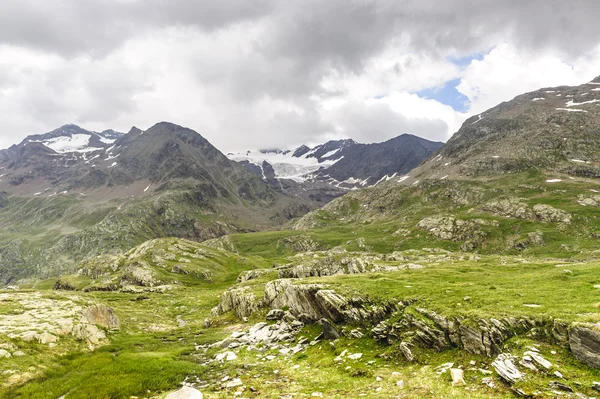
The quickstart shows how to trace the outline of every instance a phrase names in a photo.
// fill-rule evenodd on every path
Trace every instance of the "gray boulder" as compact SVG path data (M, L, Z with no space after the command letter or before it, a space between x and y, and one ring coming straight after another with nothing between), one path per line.
M590 325L573 326L569 332L569 344L571 351L575 357L586 365L596 368L600 368L600 332Z

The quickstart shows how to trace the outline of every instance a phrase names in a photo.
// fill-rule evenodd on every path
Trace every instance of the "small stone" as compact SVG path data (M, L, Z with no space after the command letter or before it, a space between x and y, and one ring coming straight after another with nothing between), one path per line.
M396 382L396 386L400 388L402 388L406 385L405 384L403 380L400 380Z
M218 362L228 361L232 361L237 359L237 355L233 352L230 351L226 352L220 353L215 356L215 360L220 361Z
M195 389L190 387L185 386L180 389L176 391L169 393L164 399L203 399L203 394L199 391Z
M486 377L482 379L482 384L486 385L487 386L492 389L496 387L495 383L492 377Z
M470 296L466 296L462 299L465 301L471 301L471 297Z
M12 355L8 351L4 349L0 349L0 358L10 358Z
M27 354L22 351L15 351L13 354L14 357L20 357L27 356L25 355Z
M464 372L462 369L452 368L450 369L450 373L452 380L452 386L461 386L465 385L464 376Z
M311 395L311 397L323 397L323 393L319 392L313 392Z
M54 343L59 340L57 339L59 338L54 335L46 332L44 332L37 337L38 341L42 344L47 344Z
M358 353L354 354L348 355L348 358L352 360L357 360L361 358L362 357L362 353Z
M555 371L553 374L557 377L563 379L564 379L564 378L561 372L559 371Z
M242 380L240 378L236 378L230 381L225 384L225 388L234 388L240 386L244 385L243 384Z

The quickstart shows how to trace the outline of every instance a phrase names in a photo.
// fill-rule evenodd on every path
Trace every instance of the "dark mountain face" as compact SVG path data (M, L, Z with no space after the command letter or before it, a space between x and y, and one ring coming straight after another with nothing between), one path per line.
M337 190L336 196L342 195L347 189L370 186L395 175L404 175L417 166L435 151L441 147L443 143L433 142L414 136L406 134L382 143L370 144L359 144L352 140L334 140L312 148L303 145L292 152L278 152L283 156L269 158L256 154L247 153L243 155L230 154L231 158L242 162L245 167L274 186L278 186L277 180L292 179L304 187L317 184L322 190L327 183L330 187L326 191Z
M429 141L412 135L405 134L382 143L372 144L353 144L343 148L340 160L326 169L316 172L315 177L325 180L332 179L338 182L342 182L341 186L354 187L357 183L363 186L369 186L375 184L383 179L396 175L403 175L409 172L443 145L443 143Z
M533 168L558 171L574 175L600 177L600 90L600 77L588 83L574 87L564 86L552 88L544 88L518 96L512 100L501 104L467 120L460 129L434 157L411 175L439 177L447 175L491 175L515 173Z

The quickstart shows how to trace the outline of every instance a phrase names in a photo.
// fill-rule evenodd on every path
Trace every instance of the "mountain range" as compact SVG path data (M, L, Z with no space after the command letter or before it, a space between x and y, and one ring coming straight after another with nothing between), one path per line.
M228 153L229 158L240 162L257 175L265 180L272 178L293 180L299 182L324 182L341 189L348 189L371 186L388 179L406 174L444 144L440 142L434 142L409 134L404 134L382 143L364 144L357 143L351 139L330 141L312 148L304 145L292 150L282 150L276 149L256 151L248 151L244 153Z

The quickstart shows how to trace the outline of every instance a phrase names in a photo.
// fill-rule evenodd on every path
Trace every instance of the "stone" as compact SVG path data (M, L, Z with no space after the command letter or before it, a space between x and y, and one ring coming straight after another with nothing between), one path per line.
M266 317L266 320L276 321L280 320L284 317L285 313L283 310L279 309L273 309L269 311Z
M411 350L406 342L401 342L398 347L407 361L411 362L415 360L414 357L414 356Z
M452 368L450 369L450 373L452 380L452 386L463 386L466 384L464 378L464 371L461 369L456 368Z
M572 327L569 333L569 344L571 351L576 358L588 366L596 368L600 368L600 332L595 329L596 327L592 325L581 325Z
M199 391L191 387L184 386L180 389L176 391L169 393L164 399L203 399L203 394Z
M547 360L537 352L533 351L528 351L524 353L525 356L529 356L533 361L534 362L540 366L541 366L546 369L549 369L552 365L552 363Z
M232 361L237 359L238 358L236 354L233 352L230 351L226 352L220 353L215 356L215 359L220 362L228 361Z
M0 349L0 358L8 358L12 357L11 353L4 349Z
M24 352L19 350L20 351L15 351L13 354L14 357L21 357L26 356L26 352L25 354Z
M570 224L572 220L572 215L564 211L545 204L537 204L532 208L538 219L544 222L557 222L561 223Z
M361 358L362 357L362 353L354 353L356 354L352 354L347 356L349 360L350 359L353 360L357 360Z
M230 381L229 381L225 384L225 388L233 388L238 387L243 385L243 383L241 379L240 378L236 378Z
M101 304L97 304L87 308L82 311L82 314L88 323L99 326L111 330L120 330L120 321L113 309L105 305Z
M340 337L340 333L338 331L330 321L324 318L321 318L318 323L322 326L323 332L323 339L328 340L338 339Z
M42 344L47 344L54 343L58 341L58 337L54 335L47 332L43 332L45 333L40 334L37 339Z
M500 377L508 383L512 384L523 379L524 375L520 372L516 366L513 361L513 357L509 354L502 353L492 362L492 366Z
M34 331L26 331L20 335L20 338L24 341L28 342L33 341L38 339L39 334Z

